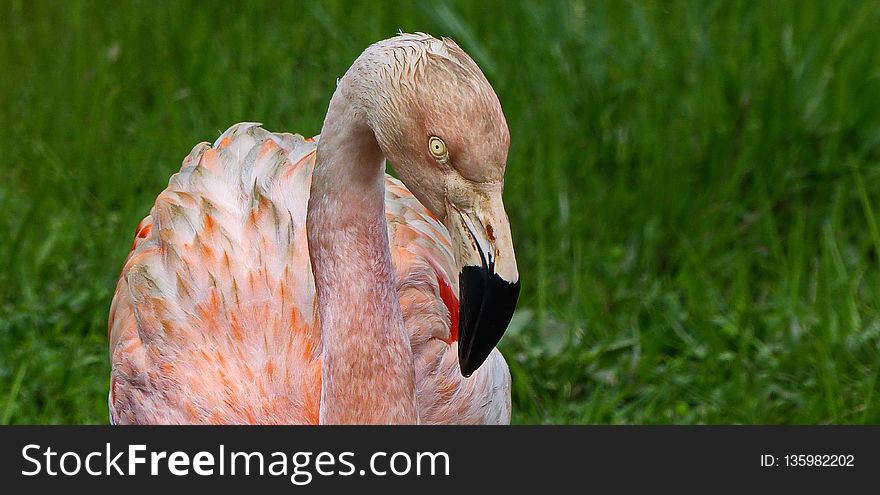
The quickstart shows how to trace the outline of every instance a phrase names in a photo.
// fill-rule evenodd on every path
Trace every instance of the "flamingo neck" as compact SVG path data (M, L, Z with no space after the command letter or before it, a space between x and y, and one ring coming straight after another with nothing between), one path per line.
M332 98L320 138L312 181L307 216L308 244L316 288L322 340L322 388L320 418L321 424L358 423L414 423L418 421L415 403L413 358L395 287L395 276L392 268L384 206L384 157L360 107L345 96L350 87L344 77Z

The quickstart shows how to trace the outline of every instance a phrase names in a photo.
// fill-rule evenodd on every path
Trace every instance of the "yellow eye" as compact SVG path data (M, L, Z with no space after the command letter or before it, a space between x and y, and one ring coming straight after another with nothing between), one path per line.
M447 153L447 149L445 144L443 140L433 135L429 140L429 150L432 155L435 159L442 159L446 157Z

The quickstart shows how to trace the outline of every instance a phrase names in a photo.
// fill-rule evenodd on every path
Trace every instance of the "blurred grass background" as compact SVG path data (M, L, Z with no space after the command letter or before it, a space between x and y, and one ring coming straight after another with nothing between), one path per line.
M404 30L451 36L479 62L502 100L512 135L505 199L512 225L523 285L520 308L501 346L513 374L515 423L880 423L877 375L880 365L880 230L880 2L729 1L413 2L206 3L198 2L63 2L4 0L0 10L0 423L105 423L107 390L106 319L115 282L136 226L194 143L213 139L235 121L260 121L269 129L317 134L336 80L366 45Z

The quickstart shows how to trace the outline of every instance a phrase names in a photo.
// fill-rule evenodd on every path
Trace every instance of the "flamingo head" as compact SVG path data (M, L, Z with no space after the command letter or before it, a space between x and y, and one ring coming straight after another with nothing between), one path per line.
M515 308L520 288L519 277L508 219L502 200L504 177L509 145L509 131L497 95L477 64L450 39L438 40L426 35L403 35L385 42L391 48L384 52L387 68L378 72L383 83L372 104L368 119L384 155L391 163L396 174L420 202L444 223L452 239L459 272L459 362L462 375L468 377L486 360L506 330Z

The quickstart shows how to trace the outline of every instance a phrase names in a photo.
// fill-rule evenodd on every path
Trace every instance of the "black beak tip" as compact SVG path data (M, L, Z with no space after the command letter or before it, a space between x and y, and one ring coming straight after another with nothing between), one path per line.
M469 378L475 370L473 370L469 368L465 368L465 364L464 363L460 361L460 365L461 375L465 378Z
M520 290L519 281L513 283L506 281L496 274L483 267L465 266L460 275L459 359L460 370L463 377L469 377L480 367L501 339L513 315Z

